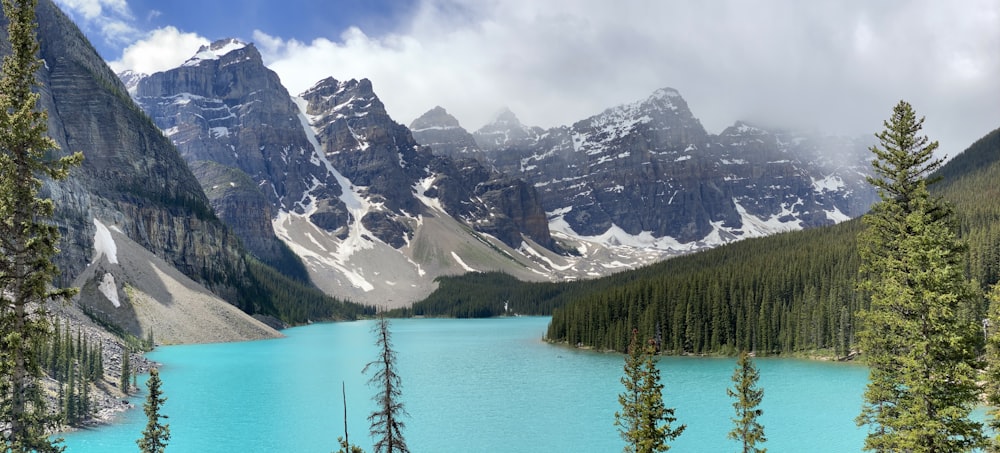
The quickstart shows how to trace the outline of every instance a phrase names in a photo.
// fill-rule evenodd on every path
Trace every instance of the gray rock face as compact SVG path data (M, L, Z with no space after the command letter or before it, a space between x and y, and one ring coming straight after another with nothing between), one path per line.
M302 213L310 209L320 225L331 231L344 227L348 220L346 208L339 199L340 187L308 139L297 108L274 72L264 67L259 53L253 46L233 40L221 40L206 46L180 67L142 78L135 83L134 98L173 142L186 160L195 167L200 162L212 162L246 175L249 179L238 184L241 190L214 190L219 185L236 181L218 181L219 171L196 174L221 219L233 228L252 252L264 261L273 264L289 261L288 253L275 236L269 221L280 210ZM260 205L260 199L267 200L267 208Z
M56 260L62 272L61 285L67 285L88 266L93 256L96 218L110 223L140 245L232 302L238 303L238 289L232 285L245 272L244 251L231 233L215 216L201 187L173 146L132 102L123 86L71 21L50 0L42 0L37 9L40 54L46 65L39 73L41 105L49 114L48 132L61 148L60 154L80 150L85 156L82 166L72 171L69 178L58 183L46 182L42 195L52 197L56 207L55 221L62 232L61 251Z
M508 109L500 113L495 121L472 134L488 163L506 173L520 176L531 182L539 192L544 209L556 220L561 219L579 236L600 236L616 226L632 236L646 232L655 238L670 237L681 243L705 242L718 243L742 237L829 224L864 213L875 199L875 193L863 180L868 171L866 144L858 140L769 131L738 122L717 136L708 134L677 91L666 87L637 102L612 108L570 126L545 130L523 126ZM443 143L436 145L445 149L454 144Z
M718 135L708 134L677 91L666 87L638 102L615 107L572 125L545 130L525 126L507 108L499 113L494 121L472 134L478 147L470 153L464 129L441 108L433 109L412 124L428 132L414 135L440 154L474 156L489 166L528 180L540 194L540 200L552 221L562 221L579 236L601 236L617 227L631 235L647 233L654 238L669 238L683 244L716 244L744 237L829 224L863 214L877 197L864 180L869 171L867 145L863 140L766 130L738 122Z
M415 140L422 145L431 147L434 153L454 157L463 157L478 156L481 152L473 136L459 125L458 120L449 114L444 108L437 106L416 119L411 123L409 127Z
M435 159L430 169L437 175L433 185L424 195L439 199L448 213L463 220L479 231L493 235L505 243L517 248L525 235L544 247L554 249L554 244L549 231L546 216L537 193L531 185L522 180L509 177L495 170L487 169L476 159L452 159L444 157Z
M316 136L328 161L356 186L363 187L360 194L382 208L365 213L361 220L364 226L383 241L397 248L405 244L412 235L414 229L401 217L421 215L423 207L413 194L413 188L417 181L429 176L427 167L432 157L428 149L422 148L415 142L407 129L390 118L381 102L373 92L371 82L366 79L341 82L328 77L300 95L308 104L307 112L312 118Z
M361 194L383 205L384 209L367 213L362 219L364 225L386 243L398 247L407 242L413 231L407 217L425 212L425 207L414 195L422 181L430 178L429 189L416 195L439 198L448 214L460 219L477 230L494 235L507 244L517 248L525 235L546 247L552 244L544 214L535 191L531 186L486 169L474 160L454 160L446 156L435 157L429 148L419 144L410 130L391 120L367 79L342 82L329 78L318 83L301 96L308 102L308 111L327 159L356 186L364 187ZM425 131L443 131L457 127L457 122L440 107L414 123ZM467 134L457 136L466 151L455 148L457 154L474 151L474 145Z

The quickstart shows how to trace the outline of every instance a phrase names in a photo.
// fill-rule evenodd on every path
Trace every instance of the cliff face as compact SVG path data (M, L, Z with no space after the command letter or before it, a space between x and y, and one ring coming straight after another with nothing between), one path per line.
M363 194L386 208L386 212L371 212L363 220L367 228L391 245L399 247L412 237L412 229L404 222L392 219L396 215L413 215L423 213L425 209L418 197L438 198L447 213L463 221L478 231L493 235L511 247L519 247L525 236L547 248L553 245L543 211L533 187L493 170L488 170L475 160L433 155L428 147L419 144L409 129L395 122L389 117L368 80L341 82L328 77L302 95L326 158L354 184L365 188ZM435 117L416 121L416 125L425 124L433 130L437 121L449 121L450 116L441 109ZM466 132L463 145L472 151L475 145Z
M831 224L864 213L876 197L863 178L868 172L866 144L859 140L767 130L739 122L717 135L708 134L677 91L666 87L637 102L614 107L568 126L545 130L523 126L509 110L502 111L495 120L473 134L484 160L507 174L519 175L534 185L552 224L571 236L590 238L628 237L645 242L656 242L655 249L684 250L783 231ZM434 135L442 150L453 150L457 145L443 142L460 138L453 130L447 135Z
M94 235L93 217L114 223L130 237L189 275L198 276L239 271L241 266L236 241L215 217L198 183L172 145L132 102L114 73L107 67L71 21L49 1L41 1L38 8L40 55L46 66L37 76L43 87L41 104L49 113L49 132L64 152L82 151L85 157L81 167L73 171L69 179L58 184L46 184L58 208L57 220L65 233L58 262L66 278L79 274L88 263Z
M303 213L309 208L323 226L333 231L347 224L347 208L339 201L340 187L319 160L303 129L298 110L274 73L263 66L259 52L252 46L232 40L222 40L205 47L180 67L141 78L133 78L135 99L173 142L183 157L193 168L215 211L224 222L231 227L253 253L265 262L279 266L290 275L304 276L304 269L276 237L270 223L275 213L282 210Z
M151 273L176 271L190 279L191 290L205 295L199 300L207 305L226 304L218 297L253 313L257 302L244 297L248 272L245 251L230 230L217 219L200 185L174 147L128 96L123 85L69 19L49 0L40 0L37 10L38 36L43 67L36 76L40 84L40 107L48 111L48 132L61 148L56 154L81 151L85 157L81 166L72 170L66 181L45 181L41 196L51 198L56 206L53 220L63 234L55 260L62 273L56 285L101 289L83 292L76 304L108 322L116 318L126 330L141 337L150 321L131 308L131 294L155 293L161 296L151 300L169 309L172 296ZM109 231L157 261L144 267L123 265L133 257L117 256ZM0 51L8 53L9 44L0 37ZM246 316L237 323L260 324ZM190 320L182 314L175 319L180 325ZM271 299L271 294L259 294L257 301ZM6 20L0 17L0 27L6 27ZM272 329L263 336L278 335Z

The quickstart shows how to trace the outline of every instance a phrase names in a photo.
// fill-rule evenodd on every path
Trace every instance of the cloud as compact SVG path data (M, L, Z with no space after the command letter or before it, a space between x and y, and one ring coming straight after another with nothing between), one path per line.
M875 133L898 99L907 99L928 119L926 131L952 155L1000 123L1000 5L990 0L969 0L957 4L932 1L763 2L682 0L666 2L547 1L517 0L499 2L424 0L401 28L381 36L370 36L357 27L346 30L335 40L319 38L307 43L255 31L253 37L267 62L294 94L323 78L369 78L395 120L406 123L437 104L446 108L470 130L482 126L500 106L509 105L525 123L546 127L567 124L597 113L610 106L642 99L659 87L677 88L709 131L716 133L739 118L788 127L816 128L839 133Z
M56 4L76 20L83 28L95 31L102 36L105 41L112 44L125 44L135 39L141 32L133 25L134 19L126 0L55 0Z
M145 37L135 42L124 49L121 57L117 60L109 62L109 66L117 72L127 69L149 74L177 67L196 53L199 48L210 43L208 39L193 33L185 33L172 26L168 26L148 32Z
M549 127L570 124L612 106L642 99L661 86L677 88L709 132L718 132L738 119L773 126L869 135L879 130L897 100L906 99L927 119L925 132L951 156L1000 123L1000 6L995 0L914 0L815 2L780 0L762 2L677 0L667 2L583 0L506 0L498 3L475 0L419 0L394 30L375 35L356 26L330 36L301 41L270 34L263 22L252 35L266 62L294 95L324 78L369 78L393 118L405 124L436 105L445 107L469 130L479 129L500 107L509 106L525 124ZM138 35L111 66L116 70L128 68L150 73L177 66L210 41L200 35L168 27ZM132 17L124 0L56 0L74 13L97 23L101 17ZM126 25L116 29L109 18L102 26L106 37L124 36L134 32Z

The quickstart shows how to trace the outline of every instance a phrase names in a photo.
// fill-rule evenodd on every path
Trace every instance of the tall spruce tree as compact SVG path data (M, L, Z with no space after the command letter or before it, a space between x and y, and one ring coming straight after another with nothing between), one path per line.
M163 453L170 439L169 424L162 424L161 420L169 417L161 413L162 406L167 399L163 394L157 368L151 368L150 376L147 381L148 393L143 407L148 421L141 438L136 441L141 453Z
M728 437L741 443L742 453L766 453L766 449L757 448L758 444L766 442L763 426L759 423L758 418L764 413L759 407L763 398L764 390L757 387L759 373L748 353L744 351L740 354L732 379L735 386L731 389L727 389L727 395L735 399L733 406L737 415L732 420L735 426L733 430L729 432Z
M401 419L407 415L401 400L401 377L396 370L397 360L397 355L392 346L390 324L384 316L380 316L373 328L376 338L376 345L379 351L378 358L365 366L362 372L366 374L371 370L372 374L367 383L378 390L373 398L378 408L367 417L370 423L370 433L376 440L374 447L375 453L410 453L402 432L406 425Z
M8 423L7 431L1 438L5 451L62 451L46 434L56 420L46 410L39 386L42 371L38 353L51 333L45 306L47 299L68 299L75 291L49 288L59 271L52 262L59 236L57 227L48 222L54 212L51 200L38 198L42 177L60 179L66 176L70 168L81 161L82 155L78 153L68 157L52 158L57 146L46 134L47 113L37 108L39 94L32 90L38 86L34 75L41 65L37 55L39 47L35 35L35 0L2 0L2 7L8 22L7 31L12 53L4 57L0 79L0 299L0 397L0 419Z
M932 155L938 144L918 135L925 120L917 119L911 106L902 100L895 108L883 131L877 134L879 145L872 147L875 176L868 179L879 191L881 199L864 218L865 229L858 238L862 262L861 289L871 296L869 308L860 313L862 328L858 340L870 368L870 380L864 395L864 403L857 422L870 428L863 448L878 451L941 452L967 451L985 444L981 424L970 419L969 414L977 402L979 390L976 384L978 323L972 317L976 294L964 275L964 245L957 239L955 220L949 205L929 195L927 175L940 166L942 161Z
M684 431L686 425L670 427L676 421L673 408L667 408L664 403L662 393L664 386L660 381L660 372L656 365L655 341L651 340L644 345L638 343L638 330L633 330L624 365L624 376L620 379L626 390L618 398L622 407L621 411L615 413L615 425L626 444L623 451L627 453L651 453L668 451L670 447L667 442L676 438Z
M132 377L132 373L130 363L130 351L127 344L123 344L122 350L121 371L119 378L119 387L123 393L128 394L130 393L130 384Z
M988 425L995 434L989 446L989 452L1000 452L1000 283L994 285L988 295L989 307L987 322L983 325L987 339L985 359L986 363L986 374L983 380L985 384L984 391L987 403L990 407L988 414Z

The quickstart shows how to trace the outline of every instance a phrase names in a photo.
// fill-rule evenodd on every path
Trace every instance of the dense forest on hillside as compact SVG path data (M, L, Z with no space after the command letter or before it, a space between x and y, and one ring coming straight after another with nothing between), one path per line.
M743 241L696 254L675 258L647 267L589 281L555 284L519 283L508 277L483 274L441 279L439 289L426 300L414 305L411 314L447 316L491 316L503 314L503 301L519 314L553 314L547 336L550 340L600 349L624 351L632 328L638 328L640 335L658 339L665 353L731 353L742 349L768 354L827 349L841 356L847 354L854 343L857 310L864 307L867 299L855 289L859 263L856 238L863 225L857 219L831 227L808 230ZM973 144L968 150L950 161L937 175L944 179L931 189L955 205L963 238L969 243L967 273L983 287L996 282L1000 265L1000 189L994 182L1000 180L1000 128Z
M375 308L351 302L346 302L332 297L315 288L283 274L273 268L247 256L247 272L241 285L237 285L239 293L236 299L253 305L238 307L247 313L259 315L272 316L287 324L293 325L322 320L353 320L363 316L375 315Z

